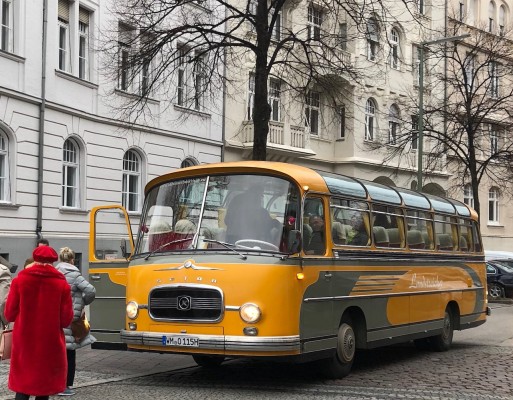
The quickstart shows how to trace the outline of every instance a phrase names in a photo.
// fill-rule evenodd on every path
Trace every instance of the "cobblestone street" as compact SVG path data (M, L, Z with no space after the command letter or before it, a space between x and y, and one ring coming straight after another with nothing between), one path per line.
M440 353L419 351L409 344L359 352L353 371L348 377L340 380L325 380L316 376L311 366L241 360L230 360L217 369L204 369L196 366L191 357L185 356L83 349L78 352L77 377L76 381L77 399L154 399L185 398L189 400L198 399L310 399L314 397L318 399L471 399L512 400L513 396L511 381L513 374L513 331L511 325L513 314L513 306L496 307L486 325L469 331L456 332L453 347L450 351ZM5 383L7 379L8 364L0 364L0 375ZM4 384L1 399L14 398Z

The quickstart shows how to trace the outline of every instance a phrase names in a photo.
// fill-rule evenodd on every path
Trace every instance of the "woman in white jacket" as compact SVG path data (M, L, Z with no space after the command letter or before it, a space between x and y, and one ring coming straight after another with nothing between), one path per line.
M84 307L92 303L95 298L96 290L81 274L77 267L74 265L75 257L74 251L68 247L60 248L59 258L60 262L56 265L56 269L62 272L71 288L71 293L73 304L74 314L73 321L80 319L84 311ZM66 339L66 345L68 365L67 378L67 389L59 395L73 395L75 392L71 389L74 381L76 364L76 349L80 348L95 342L97 340L90 334L79 343L76 342L71 330L71 325L63 329Z

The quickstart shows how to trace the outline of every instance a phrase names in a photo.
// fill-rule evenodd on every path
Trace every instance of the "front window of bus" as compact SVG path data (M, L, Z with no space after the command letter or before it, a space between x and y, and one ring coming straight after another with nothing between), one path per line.
M299 210L299 192L295 185L281 178L255 175L221 175L223 176L197 177L168 182L152 189L147 196L141 221L136 253L145 253L199 249L226 249L226 244L237 249L265 251L289 252L300 222L295 220Z

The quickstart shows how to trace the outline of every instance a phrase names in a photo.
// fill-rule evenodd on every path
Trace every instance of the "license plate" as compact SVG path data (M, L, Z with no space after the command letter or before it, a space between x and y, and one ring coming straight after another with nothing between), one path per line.
M197 337L187 336L162 336L162 345L167 346L190 347L199 347L199 340Z

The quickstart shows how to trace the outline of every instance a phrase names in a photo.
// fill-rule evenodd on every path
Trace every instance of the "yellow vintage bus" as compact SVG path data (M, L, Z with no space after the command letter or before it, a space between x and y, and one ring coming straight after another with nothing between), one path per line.
M420 347L441 351L449 350L454 332L483 324L488 314L484 257L476 212L457 201L285 163L246 161L205 165L180 169L152 180L145 188L145 200L134 241L127 213L121 206L96 207L91 213L90 278L97 288L97 298L91 309L93 331L99 340L96 346L124 345L133 350L191 354L200 366L214 366L231 357L264 357L289 358L296 361L316 361L328 377L341 377L349 374L357 350L413 340Z

